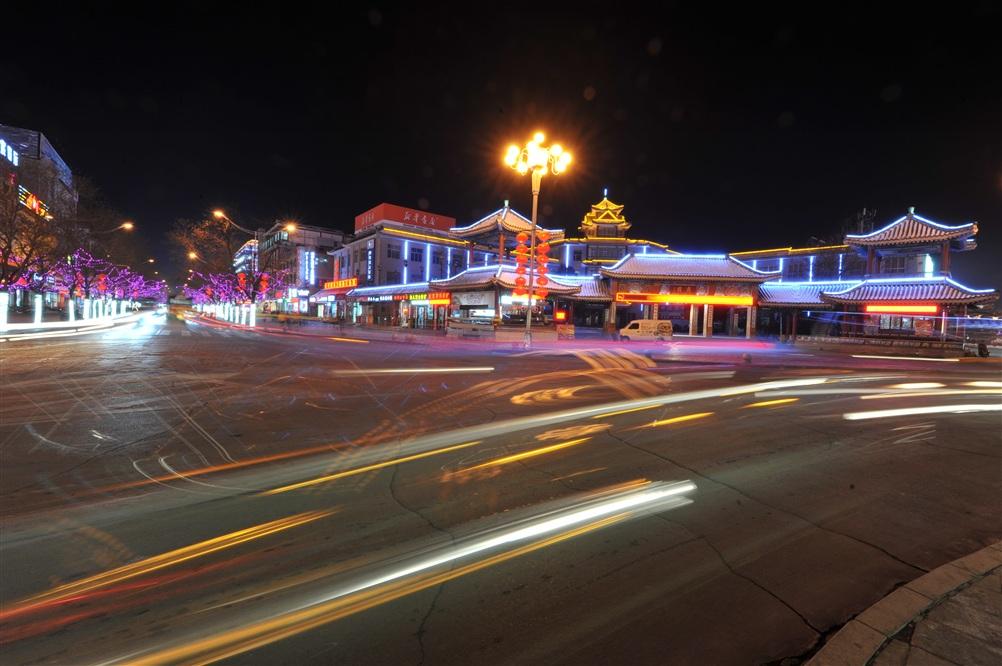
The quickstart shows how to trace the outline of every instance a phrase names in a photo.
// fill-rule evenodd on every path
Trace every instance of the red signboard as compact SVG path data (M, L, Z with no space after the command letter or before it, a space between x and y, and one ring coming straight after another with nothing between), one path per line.
M355 217L355 233L381 222L386 221L399 223L422 228L446 231L456 225L456 219L448 216L403 207L392 204L383 203Z

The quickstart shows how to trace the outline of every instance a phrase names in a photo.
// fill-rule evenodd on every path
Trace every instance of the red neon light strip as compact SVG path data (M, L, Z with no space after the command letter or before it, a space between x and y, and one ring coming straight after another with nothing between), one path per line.
M864 311L868 313L891 314L938 314L940 308L936 305L906 305L884 304L867 304Z

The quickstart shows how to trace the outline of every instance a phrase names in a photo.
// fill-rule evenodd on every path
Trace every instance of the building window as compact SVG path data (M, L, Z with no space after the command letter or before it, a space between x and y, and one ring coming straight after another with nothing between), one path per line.
M806 259L799 258L797 259L792 259L786 262L785 278L798 280L807 279L808 275L808 265L809 261Z
M757 270L764 272L774 272L779 270L779 259L759 259L757 263Z
M423 252L421 248L415 248L411 247L409 255L409 260L413 262L421 262L423 259Z
M392 243L387 243L387 258L392 259L400 259L400 246Z
M583 261L583 251L581 250L574 250L573 253L573 261L575 262L579 262Z
M432 263L437 266L441 266L444 262L444 253L440 251L436 251L432 253Z
M388 271L386 275L388 284L401 284L401 273L398 271Z
M881 273L905 273L906 257L902 256L890 256L881 258Z

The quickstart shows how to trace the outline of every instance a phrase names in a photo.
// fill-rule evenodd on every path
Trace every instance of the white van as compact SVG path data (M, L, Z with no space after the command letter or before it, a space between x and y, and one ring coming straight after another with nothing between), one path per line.
M671 321L667 320L633 320L625 327L619 331L621 341L640 340L663 340L667 338L671 338L673 334L673 329Z

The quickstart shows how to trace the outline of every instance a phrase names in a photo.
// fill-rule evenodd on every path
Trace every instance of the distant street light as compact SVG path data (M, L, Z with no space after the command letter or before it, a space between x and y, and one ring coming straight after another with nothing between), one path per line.
M190 260L193 260L198 259L198 254L192 251L187 255Z
M146 260L148 261L147 262L151 264L155 263L155 259L154 258L150 258Z
M531 239L530 243L526 319L526 327L524 345L527 350L531 347L531 321L536 238L538 198L542 177L548 170L556 176L568 168L572 158L571 154L558 144L553 144L548 148L541 145L545 139L543 132L536 132L531 140L521 149L515 145L509 145L504 158L505 164L522 175L531 172L532 202L531 227Z

